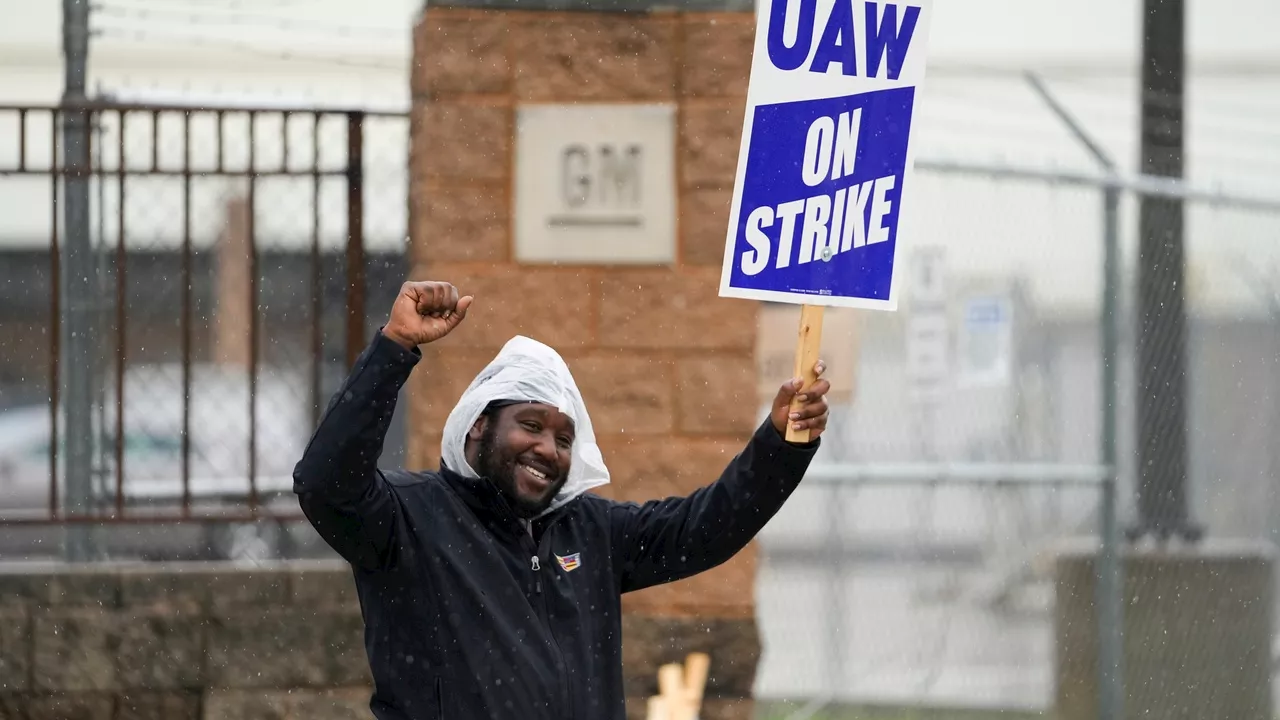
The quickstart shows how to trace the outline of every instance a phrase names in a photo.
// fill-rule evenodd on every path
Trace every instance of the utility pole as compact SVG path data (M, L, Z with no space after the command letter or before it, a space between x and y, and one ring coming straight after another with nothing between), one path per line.
M1175 536L1194 542L1200 534L1190 523L1187 499L1188 452L1187 448L1186 349L1187 327L1184 282L1183 200L1143 195L1140 202L1139 228L1138 349L1138 453L1139 457L1138 524L1128 532L1132 540L1151 534L1161 542ZM1185 0L1143 0L1141 91L1140 164L1143 174L1182 179L1184 166Z
M64 180L63 220L65 229L62 263L64 270L61 303L63 313L60 366L63 370L63 384L66 492L64 508L67 513L86 513L91 509L93 460L93 386L97 363L94 301L97 297L96 266L90 239L90 117L85 110L65 109L62 114ZM73 108L87 102L86 85L90 29L89 24L90 9L88 0L63 0L64 108ZM92 538L87 525L73 523L68 526L64 554L68 561L84 561L91 558L93 550Z

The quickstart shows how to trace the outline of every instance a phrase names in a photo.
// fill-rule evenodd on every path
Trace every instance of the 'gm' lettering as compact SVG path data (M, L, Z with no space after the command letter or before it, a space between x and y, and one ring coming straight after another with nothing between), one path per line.
M593 149L575 142L562 150L561 186L563 199L568 207L578 208L591 204L612 208L638 207L640 202L642 147L634 142L623 146L605 143Z
M855 23L852 0L836 0L815 45L817 0L772 0L767 42L767 49L770 60L779 70L790 71L800 69L809 60L807 71L824 74L835 64L844 76L857 76L859 72L859 57L864 59L862 74L867 77L881 76L881 67L885 66L885 78L898 80L921 12L918 6L906 6L899 24L897 3L864 2L864 16L861 23ZM794 43L788 44L784 36L789 6L794 3L799 4ZM857 35L857 24L861 24L861 35Z

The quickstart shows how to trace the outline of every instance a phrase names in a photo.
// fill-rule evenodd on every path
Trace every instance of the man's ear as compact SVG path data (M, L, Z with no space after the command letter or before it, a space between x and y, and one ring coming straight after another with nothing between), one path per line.
M490 419L488 415L482 415L476 419L468 432L467 439L478 442L482 439L484 431Z

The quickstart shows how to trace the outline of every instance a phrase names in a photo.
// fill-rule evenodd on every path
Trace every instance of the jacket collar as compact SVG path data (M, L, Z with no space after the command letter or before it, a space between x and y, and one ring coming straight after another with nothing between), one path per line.
M471 478L463 476L441 463L440 474L453 491L469 506L485 526L495 531L527 533L528 521L520 518L494 483L485 478ZM538 528L545 527L563 512L563 507L532 520L533 524Z

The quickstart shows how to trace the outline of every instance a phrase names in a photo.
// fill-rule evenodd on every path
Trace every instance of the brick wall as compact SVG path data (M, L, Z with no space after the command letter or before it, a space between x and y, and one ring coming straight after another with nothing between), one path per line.
M416 27L411 134L411 251L415 278L446 280L477 297L473 312L460 331L429 347L410 384L409 455L414 466L437 466L440 431L449 410L471 379L514 334L525 334L555 347L567 360L585 395L614 480L601 493L618 499L641 500L687 492L714 479L759 422L755 378L756 303L717 297L727 213L734 179L754 27L751 13L627 13L476 10L431 6ZM678 261L669 267L521 266L513 262L511 221L515 110L521 102L671 102L677 104ZM634 701L655 690L657 679L632 673L637 658L679 660L695 641L713 654L711 693L722 698L703 717L750 717L750 692L759 648L754 619L755 546L725 565L695 579L627 596L623 604L629 615L628 671L639 683L628 691ZM717 629L695 635L670 632L673 623ZM633 715L642 711L643 703L629 702Z

